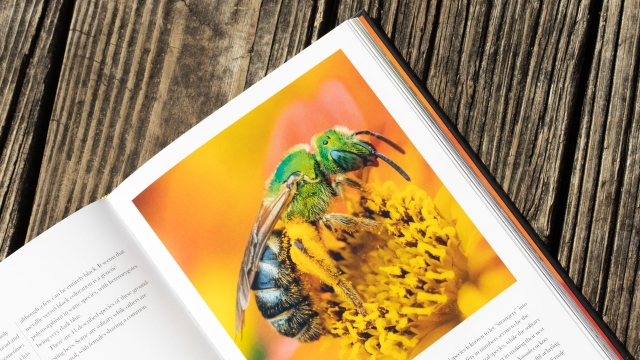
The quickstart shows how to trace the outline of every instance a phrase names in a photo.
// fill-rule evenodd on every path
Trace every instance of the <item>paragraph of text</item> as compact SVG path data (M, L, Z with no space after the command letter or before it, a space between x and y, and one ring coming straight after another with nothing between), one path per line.
M516 307L509 313L502 316L498 321L487 327L485 331L477 336L462 347L458 349L454 355L449 355L446 360L554 360L563 357L564 352L559 342L551 340L539 318L532 318L527 311L527 304L525 303Z

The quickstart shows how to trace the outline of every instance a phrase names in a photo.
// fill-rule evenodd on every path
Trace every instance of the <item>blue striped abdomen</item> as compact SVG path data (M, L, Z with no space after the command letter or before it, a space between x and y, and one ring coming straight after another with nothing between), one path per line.
M251 287L254 292L258 308L267 321L269 321L280 334L297 339L302 342L317 340L322 334L322 328L318 313L314 309L312 301L299 276L295 271L295 267L288 254L288 243L283 244L281 232L274 231L259 264L259 267Z

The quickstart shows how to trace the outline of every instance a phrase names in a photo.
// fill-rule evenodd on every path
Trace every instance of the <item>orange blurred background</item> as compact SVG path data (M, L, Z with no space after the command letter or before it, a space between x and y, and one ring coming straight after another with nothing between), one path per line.
M323 341L303 345L279 335L261 316L253 298L246 314L246 320L242 338L234 336L236 282L242 257L255 217L264 195L265 183L289 148L300 143L308 143L313 135L336 125L342 125L354 130L368 130L380 133L402 146L406 151L405 155L400 154L385 144L372 139L372 145L399 165L412 177L412 183L423 189L433 198L443 185L342 51L338 51L307 72L195 151L166 173L139 195L134 203L229 334L236 342L247 358L258 359L308 358L309 351L316 353L323 347L329 347L322 352L322 358L331 358L336 352L334 343ZM400 185L407 182L386 164L380 160L380 166L369 173L369 182L391 180Z

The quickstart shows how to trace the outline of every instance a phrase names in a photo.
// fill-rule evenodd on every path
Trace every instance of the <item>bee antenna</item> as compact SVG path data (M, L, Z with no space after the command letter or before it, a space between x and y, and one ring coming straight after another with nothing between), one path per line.
M387 163L399 173L405 180L410 181L412 181L411 180L408 174L399 166L390 159L385 156L384 155L377 152L373 154Z
M360 134L373 136L374 137L384 142L399 152L405 155L405 151L400 146L396 144L392 141L385 137L377 133L372 132L368 130L363 130L361 131L357 131L352 134L353 135L360 135Z

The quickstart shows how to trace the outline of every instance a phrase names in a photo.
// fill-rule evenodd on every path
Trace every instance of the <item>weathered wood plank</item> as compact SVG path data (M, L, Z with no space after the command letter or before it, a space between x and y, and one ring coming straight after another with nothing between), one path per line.
M604 127L606 123L606 106L611 87L612 73L615 55L612 51L603 51L604 48L613 48L617 34L618 25L617 20L620 15L621 7L606 2L602 10L593 58L588 74L588 78L582 111L576 152L573 163L567 208L563 227L565 230L562 235L560 244L559 259L577 285L582 283L585 263L585 251L588 241L588 234L591 230L590 218L593 211L595 180L597 176L599 162L597 158L602 146Z
M402 1L398 6L395 24L396 29L393 34L393 40L396 46L406 60L415 72L420 78L425 78L425 72L428 66L429 56L432 52L431 48L435 31L435 24L437 20L437 14L439 10L439 6L437 1L422 1L418 2L406 1Z
M612 236L612 246L611 255L605 262L610 259L611 263L607 276L606 291L602 313L604 319L622 341L626 341L629 350L636 355L640 354L640 339L637 334L640 333L640 302L640 271L639 267L640 251L640 190L640 158L640 105L638 101L640 93L640 73L632 80L635 84L635 101L629 103L633 118L628 133L628 145L622 156L627 159L621 164L624 167L618 205L613 208L618 211L614 230ZM622 21L628 20L639 21L628 17Z
M497 43L489 44L466 60L464 65L458 65L464 81L454 81L455 77L444 75L450 79L446 85L453 88L470 90L457 90L459 97L444 100L452 106L453 117L458 119L462 131L522 212L529 220L543 240L547 240L551 231L551 223L560 175L560 164L577 89L583 43L586 31L584 19L587 9L579 1L558 4L529 2L493 4L488 22L487 39L497 38ZM479 77L466 68L480 62ZM445 72L456 71L449 67ZM474 90L473 83L479 84ZM477 40L470 38L471 44Z
M635 283L632 288L624 289L631 294L627 296L632 297L632 299L629 315L628 326L624 342L627 348L635 358L640 358L640 332L640 314L639 316L640 308L640 276L638 276L638 267L636 267ZM640 211L636 211L636 217L634 218L635 224L639 224L640 220L637 215ZM636 239L638 235L638 231L635 231ZM636 249L636 255L639 253ZM634 242L637 246L637 241ZM622 306L626 305L624 302Z
M636 1L621 2L605 1L602 8L593 61L590 70L581 118L580 129L564 226L566 230L561 238L560 259L585 295L603 315L605 319L621 340L626 341L631 352L640 354L638 319L640 315L639 303L632 298L638 291L638 237L640 233L640 222L638 216L638 139L639 135L638 108L638 78L640 31L637 26L640 13L640 3Z
M0 4L0 202L0 260L24 243L37 181L53 98L57 84L71 11L70 1L61 0L48 2L40 1L7 1Z
M28 236L32 238L76 210L106 194L140 165L192 126L298 52L311 41L315 20L315 4L310 2L283 1L266 3L261 11L259 1L223 1L215 5L202 1L77 2L58 95L56 99L45 155Z
M9 251L15 229L15 210L12 205L21 199L15 199L15 189L10 189L12 184L16 179L12 176L17 169L19 174L23 164L18 163L16 168L16 159L19 155L19 151L16 151L21 141L15 137L21 137L25 131L23 122L22 126L15 126L13 120L18 100L20 96L29 60L28 55L37 38L36 29L42 10L42 3L32 2L5 2L1 5L0 28L0 87L0 146L2 146L2 153L0 159L0 192L2 208L0 223L0 258L4 258Z
M310 2L300 3L288 0L268 1L262 2L255 35L255 39L251 47L250 56L250 62L246 78L245 88L249 87L255 83L323 35L329 30L329 18L331 14L326 1L321 0L316 3Z
M608 164L614 168L615 174L602 176L609 171L601 171L599 183L600 190L615 181L617 184L614 197L610 198L606 191L599 191L599 197L596 201L596 212L609 211L608 225L612 228L606 235L601 232L593 232L589 235L594 239L600 238L609 242L604 244L607 248L601 258L601 243L589 248L588 264L585 270L585 279L593 279L589 282L584 281L583 290L598 289L603 294L595 301L603 305L603 317L621 339L628 339L628 348L635 353L640 352L640 325L637 320L640 315L631 308L634 286L640 286L639 252L640 226L640 198L638 192L640 188L640 147L640 106L638 101L640 77L639 69L640 61L640 0L624 2L620 34L618 38L616 65L609 109L609 121L621 123L616 127L608 126L602 157L602 165ZM600 273L604 276L600 278L594 276Z

